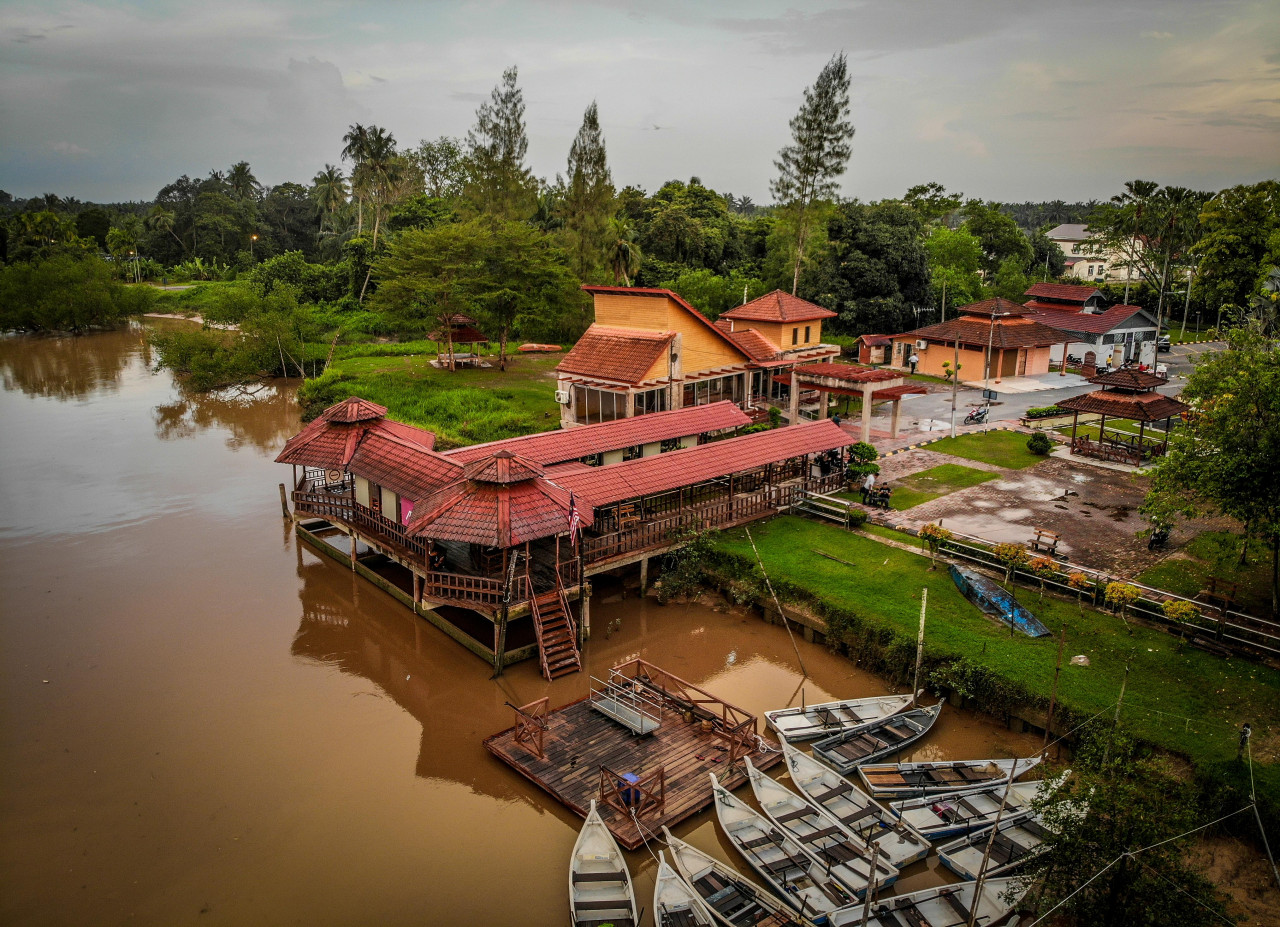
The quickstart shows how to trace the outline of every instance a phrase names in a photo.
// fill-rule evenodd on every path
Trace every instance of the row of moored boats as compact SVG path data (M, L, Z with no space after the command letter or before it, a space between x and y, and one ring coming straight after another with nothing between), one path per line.
M939 927L963 923L991 924L1008 915L1024 891L1012 873L1046 848L1046 831L1034 802L1058 787L1067 774L1049 782L1014 782L1040 759L877 764L923 736L936 722L943 704L919 709L911 695L852 700L765 713L779 735L793 790L744 761L759 812L725 788L709 773L718 824L764 886L662 829L671 860L661 852L652 903L657 927L772 927L861 924L877 927ZM580 927L637 927L640 917L625 858L593 805L573 851L569 888L573 922ZM900 870L925 858L936 846L942 863L967 881L881 899L880 894L896 882ZM815 740L812 758L795 747L793 741ZM847 778L856 770L862 788Z

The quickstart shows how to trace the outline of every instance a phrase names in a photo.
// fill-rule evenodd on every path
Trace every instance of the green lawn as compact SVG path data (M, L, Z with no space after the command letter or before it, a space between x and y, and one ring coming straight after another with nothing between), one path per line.
M553 429L559 425L559 406L554 400L555 383L551 373L563 355L517 355L510 358L505 373L495 365L487 369L436 370L429 363L436 358L433 343L419 342L393 345L358 345L341 349L331 366L322 376L305 384L298 395L307 413L314 413L353 394L386 406L392 418L436 432L438 448L456 447Z
M1261 541L1250 541L1244 564L1240 565L1241 537L1229 532L1216 531L1205 533L1195 538L1181 551L1190 557L1171 557L1138 575L1136 581L1183 596L1193 597L1206 586L1211 576L1237 585L1237 605L1244 611L1260 615L1270 614L1270 553Z
M927 445L928 450L1012 469L1020 469L1033 466L1047 458L1030 453L1025 446L1029 436L1018 432L1000 430L981 433L972 433L949 438Z
M970 487L999 477L998 473L980 470L956 464L944 464L891 481L893 491L890 501L891 509L905 510L964 488ZM861 494L857 492L839 493L842 498L860 500Z
M1203 763L1235 758L1239 725L1247 719L1254 727L1255 760L1270 763L1269 778L1276 772L1276 736L1280 731L1280 672L1240 660L1224 660L1191 647L1179 652L1176 636L1134 625L1132 635L1116 617L1047 596L1041 601L1034 590L1019 589L1019 597L1048 628L1067 630L1066 656L1087 655L1090 666L1063 665L1059 694L1061 702L1080 715L1091 716L1117 701L1126 661L1132 665L1122 714L1127 727L1142 738ZM765 567L784 596L789 585L851 611L913 644L919 620L920 588L929 588L926 648L931 657L966 657L1046 698L1051 690L1057 644L1053 638L1029 639L989 620L958 593L944 565L930 572L928 559L822 523L786 516L751 528ZM719 541L722 549L754 563L750 546L740 531L729 531ZM853 568L813 554L816 549L861 566Z

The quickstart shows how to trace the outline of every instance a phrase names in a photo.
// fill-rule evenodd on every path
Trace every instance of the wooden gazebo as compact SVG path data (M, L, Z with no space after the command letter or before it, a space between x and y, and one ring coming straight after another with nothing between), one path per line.
M1167 383L1166 379L1155 374L1130 368L1124 368L1093 377L1088 381L1103 387L1097 391L1058 402L1058 406L1073 412L1071 453L1137 466L1166 452L1172 418L1184 414L1189 407L1178 399L1155 392L1156 388ZM1080 413L1100 415L1098 440L1077 433ZM1136 436L1115 431L1109 437L1105 428L1108 418L1138 422L1139 430ZM1153 439L1145 434L1146 424L1164 421L1163 438Z
M479 366L479 354L475 350L475 344L487 344L490 339L478 329L478 324L474 318L461 314L456 314L449 318L449 327L430 333L429 337L437 343L437 362L449 363L451 367L459 363ZM464 352L455 351L455 346L465 346L469 349Z

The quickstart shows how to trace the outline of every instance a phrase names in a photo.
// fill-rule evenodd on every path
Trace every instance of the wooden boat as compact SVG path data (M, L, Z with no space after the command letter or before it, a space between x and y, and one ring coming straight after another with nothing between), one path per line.
M818 741L813 746L813 754L842 774L850 774L857 766L890 757L921 738L929 731L939 716L944 702L940 701L935 706L908 710L887 718L855 726L843 732Z
M782 831L723 787L713 773L709 773L717 817L724 832L768 887L803 914L818 921L834 910L857 901L857 895L825 872L824 868L795 838Z
M792 781L803 794L820 807L849 833L865 843L878 843L883 860L900 869L926 857L932 844L905 820L900 820L846 779L823 764L790 746L784 740L783 752Z
M986 871L986 877L999 876L1010 873L1048 849L1049 831L1042 825L1038 813L1027 812L1011 817L1007 815L1001 820L992 841L991 836L994 825L989 825L939 847L939 858L946 867L964 879L976 880L990 839L991 848Z
M759 771L747 757L745 761L750 784L757 801L768 818L779 828L789 833L822 864L828 873L856 895L862 896L872 880L871 867L872 852L866 843L850 834L819 807ZM897 881L898 870L882 858L877 861L874 881L877 892Z
M581 927L612 924L616 927L636 927L639 920L633 886L625 859L613 836L601 818L593 800L586 820L575 843L570 863L569 886L570 910L574 925Z
M974 571L951 565L950 572L953 581L964 596L982 611L1034 638L1048 636L1052 633L1006 590L993 580Z
M1028 759L950 761L868 765L858 766L858 772L873 798L904 798L971 790L1001 784L1010 778L1017 763L1015 779L1036 766L1040 761L1040 756Z
M553 344L525 343L519 346L518 350L522 353L552 353L562 351L561 345Z
M659 862L654 891L654 905L653 910L656 927L714 927L715 920L699 896L667 862L664 851L659 851Z
M1067 770L1056 779L1015 783L1009 787L1006 800L1004 785L962 792L928 796L889 803L889 808L902 822L932 840L942 840L965 834L994 822L1003 801L1007 801L1004 816L1011 817L1032 810L1032 803L1040 794L1048 795L1058 788L1071 771Z
M913 704L914 696L908 694L861 698L767 711L763 713L769 724L782 738L792 741L801 741L830 735L861 724L882 719L907 709Z
M995 924L1008 915L1027 890L1027 884L1018 878L984 879L980 896L975 881L931 888L891 898L872 901L866 927L956 927L967 923L977 895L977 915L973 923L980 925ZM863 923L863 905L858 904L833 913L828 922L833 927L856 927Z
M696 892L706 908L723 927L813 927L814 921L798 914L764 888L744 877L731 867L672 835L664 825L663 833L675 866L688 885Z

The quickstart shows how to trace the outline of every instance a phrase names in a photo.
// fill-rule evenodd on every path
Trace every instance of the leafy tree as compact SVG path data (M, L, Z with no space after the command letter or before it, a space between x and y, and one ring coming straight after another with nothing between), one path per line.
M846 203L836 208L827 230L828 242L825 256L808 279L801 296L839 313L838 326L844 333L898 332L914 326L914 308L931 306L931 299L927 252L920 236L921 221L916 212L899 202L888 201L877 204Z
M462 194L466 177L465 155L462 144L458 139L447 136L441 136L434 141L421 140L416 149L409 154L423 174L425 191L428 196L438 199L454 199Z
M145 311L153 295L149 287L124 287L115 279L109 265L94 254L58 253L45 258L14 263L0 269L0 330L79 332L92 327L112 325L129 316Z
M240 161L233 165L227 175L227 182L234 197L238 199L246 199L255 198L260 195L262 187L253 174L248 161Z
M771 194L790 216L794 229L794 262L792 293L798 292L800 272L812 220L812 209L816 201L833 199L837 190L836 180L845 172L851 152L851 142L855 129L849 120L849 79L845 54L834 55L823 69L814 85L804 89L804 104L790 122L793 143L781 149L775 166L780 174L771 185Z
M259 217L263 234L257 245L256 257L260 260L274 253L285 251L300 251L309 255L315 252L319 224L310 191L305 187L292 181L273 186L263 197L259 205Z
M1166 518L1174 511L1188 517L1214 510L1241 521L1247 533L1265 540L1272 552L1272 611L1280 614L1280 469L1274 463L1280 459L1280 346L1264 335L1246 328L1229 333L1229 350L1205 354L1188 381L1181 397L1194 408L1185 426L1172 435L1168 453L1157 461L1144 509L1159 512Z
M1269 180L1257 184L1236 186L1222 191L1204 205L1201 216L1202 234L1195 246L1199 262L1196 285L1212 309L1225 305L1245 307L1251 294L1256 293L1269 268L1280 263L1280 182Z
M597 106L594 100L584 113L583 123L570 149L564 207L571 257L575 271L583 278L594 277L603 262L612 209L614 190L607 162L605 143L600 131Z
M105 250L107 246L106 237L110 227L110 217L106 211L100 207L91 207L76 215L75 222L77 236L83 239L90 239L97 242L98 247Z
M466 186L466 196L478 211L504 219L521 220L529 217L536 207L537 186L525 161L528 145L524 116L525 106L521 89L517 86L518 70L514 65L503 72L501 82L492 90L490 100L481 104L476 113L476 124L467 134L468 180Z
M434 197L426 193L407 197L394 205L388 218L387 227L389 232L397 232L412 228L430 228L443 223L457 221L457 214L450 200Z
M768 290L766 283L761 279L747 276L739 270L722 276L704 268L683 271L676 278L660 282L660 286L673 290L713 320L723 313L743 303L744 299L749 300L764 295Z
M980 240L983 252L983 271L993 276L1004 262L1013 258L1024 272L1033 258L1033 250L1027 237L1014 220L1002 213L997 204L971 199L964 206L965 221L964 228Z
M1045 281L1060 277L1066 272L1065 256L1060 247L1049 238L1045 229L1039 229L1031 234L1030 239L1033 253L1031 268L1032 275L1041 275Z
M360 123L350 125L343 138L344 146L341 153L342 159L352 161L353 165L352 192L357 204L357 235L363 234L363 215L364 189L355 182L354 174L368 157L370 142L370 134L368 129Z
M978 238L964 228L952 229L936 225L923 242L928 255L928 266L934 297L933 304L942 305L949 309L975 302L983 299L983 287L979 271L983 256L982 245Z
M926 226L938 224L957 210L965 199L962 193L948 194L944 185L934 182L912 186L903 198L903 202L917 212Z
M1025 271L1026 265L1016 256L1010 256L1001 263L992 279L991 288L992 295L1004 298L1014 302L1021 302L1029 283L1028 277Z

